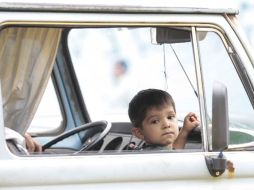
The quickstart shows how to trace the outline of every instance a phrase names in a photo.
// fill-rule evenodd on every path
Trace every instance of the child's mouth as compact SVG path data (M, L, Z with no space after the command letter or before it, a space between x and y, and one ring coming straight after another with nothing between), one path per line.
M174 132L166 132L161 135L163 136L170 135L174 135Z

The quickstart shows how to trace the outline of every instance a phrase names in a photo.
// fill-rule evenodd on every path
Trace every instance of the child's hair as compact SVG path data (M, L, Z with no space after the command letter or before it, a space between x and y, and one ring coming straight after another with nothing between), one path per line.
M167 104L172 106L175 112L176 112L174 100L173 99L169 93L165 91L157 89L147 89L141 91L136 94L130 102L129 105L128 114L131 121L133 125L133 127L137 127L141 128L143 120L145 119L147 111L152 107L159 107L164 105Z

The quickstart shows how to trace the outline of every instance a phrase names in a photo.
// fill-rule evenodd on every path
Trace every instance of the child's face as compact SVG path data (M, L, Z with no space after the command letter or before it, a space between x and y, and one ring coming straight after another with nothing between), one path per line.
M147 110L146 116L142 123L142 127L140 130L141 138L143 138L147 144L151 144L158 145L167 146L171 148L173 143L178 135L178 122L176 117L176 113L171 105L167 104L159 107L152 107L151 109Z

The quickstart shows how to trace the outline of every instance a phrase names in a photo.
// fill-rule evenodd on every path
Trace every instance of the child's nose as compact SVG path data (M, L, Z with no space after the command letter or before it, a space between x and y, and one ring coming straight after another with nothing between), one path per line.
M164 119L163 122L163 127L166 128L171 127L171 123L168 119Z

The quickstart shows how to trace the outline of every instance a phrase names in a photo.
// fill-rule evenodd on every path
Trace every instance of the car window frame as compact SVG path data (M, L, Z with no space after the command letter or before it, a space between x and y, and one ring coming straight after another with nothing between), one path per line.
M76 25L74 23L74 25L67 22L66 25L65 24L61 26L64 26L68 27L68 25L72 25L69 27L77 26L75 27L92 26L97 26L101 24L103 27L103 22L102 24L94 23L79 23ZM218 27L218 26L210 24L206 24L202 23L202 22L198 24L194 22L195 23L189 24L191 23L187 24L188 25L193 25L193 29L198 26L212 26L216 28ZM140 21L132 21L132 24L129 25L137 25L144 26L148 25L148 26L152 24L158 22L154 21L153 23L150 22L146 23L140 23ZM175 21L176 22L174 22L167 24L160 24L159 22L158 26L160 25L164 26L171 25L171 26L177 23L177 25L182 26L186 25L186 24L187 23L181 24L180 24ZM206 135L202 135L203 142L209 143L206 139ZM58 25L59 24L52 21L51 26L57 27ZM122 25L121 24L121 23L119 24L119 22L111 22L116 25ZM202 83L198 88L202 93ZM39 24L41 23L35 25L40 26L47 26L44 24ZM201 105L202 109L200 110L205 110L203 105L202 107ZM201 97L201 102L205 101L202 98ZM208 151L208 149L206 147L205 150L203 151ZM203 134L205 130L206 129L202 129ZM30 25L34 24L35 23L31 22ZM29 25L29 22L27 22L26 25ZM204 119L202 120L202 119L200 120L206 122L205 121ZM222 21L220 22L226 22L224 21L220 20ZM198 70L197 68L197 72L199 72ZM46 23L49 24L50 22ZM203 111L200 112L203 113ZM206 146L206 145L204 146L205 148ZM139 23L141 24L136 24ZM196 53L197 55L197 50ZM205 126L207 125L202 125ZM172 16L171 14L170 16ZM227 25L229 24L225 24ZM224 26L226 27L228 26ZM194 17L195 19L195 16ZM22 23L21 24L22 26Z

